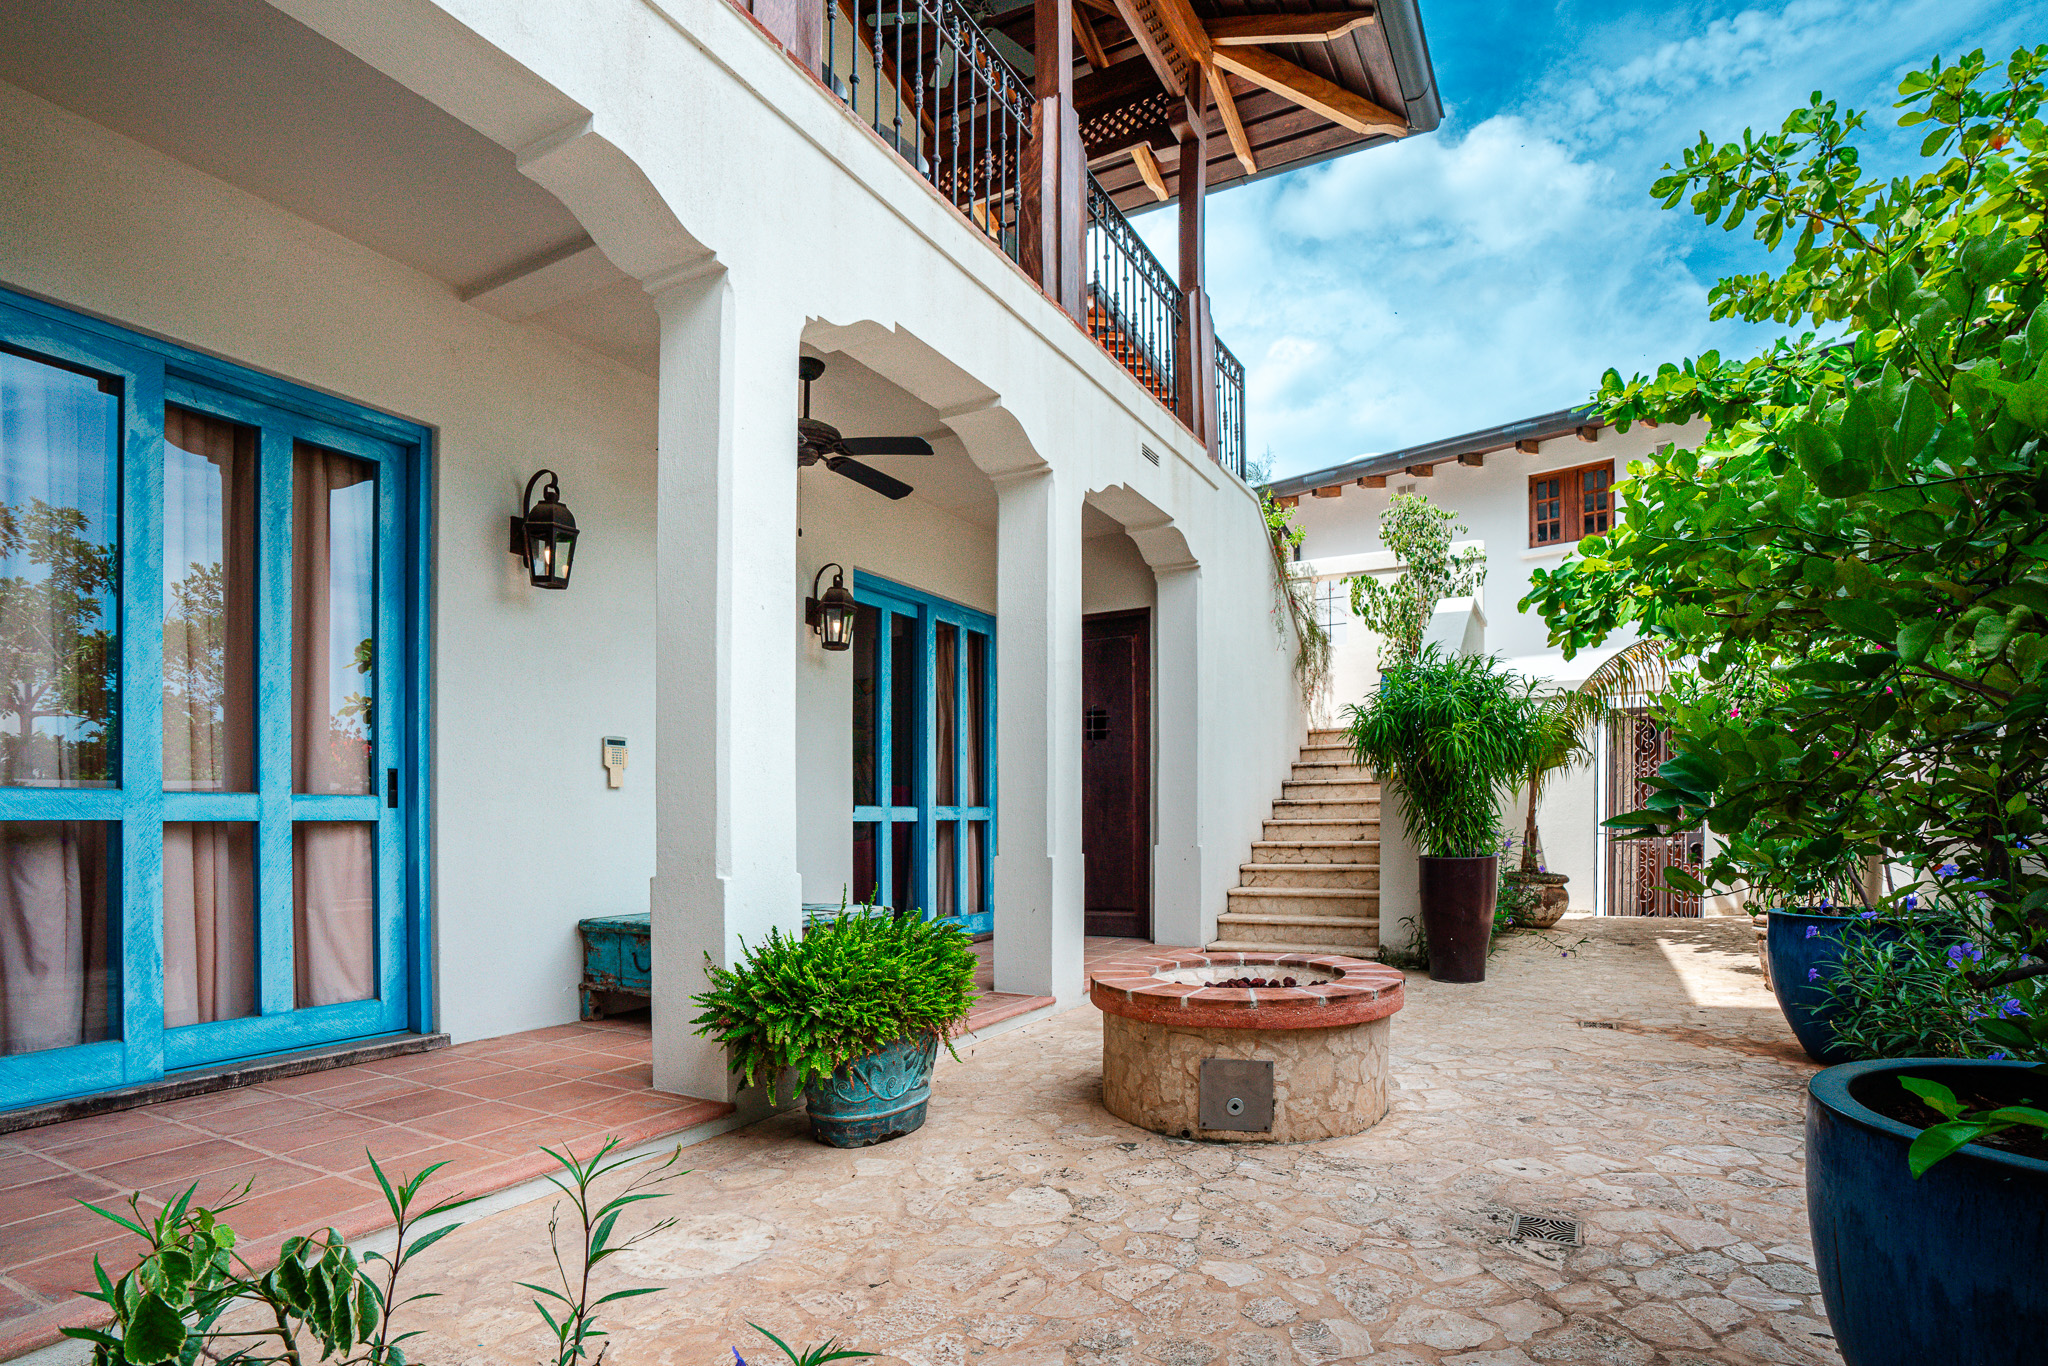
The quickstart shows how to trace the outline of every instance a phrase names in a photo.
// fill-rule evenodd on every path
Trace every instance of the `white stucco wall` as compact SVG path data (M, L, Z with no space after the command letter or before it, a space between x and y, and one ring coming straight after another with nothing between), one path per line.
M459 1L281 0L279 7L514 153L519 168L573 211L607 257L647 289L662 323L660 383L535 326L508 324L461 303L447 286L14 89L0 89L0 282L426 424L436 432L434 901L439 1025L465 1039L574 1017L577 918L646 907L654 884L657 1004L693 990L705 951L722 961L843 879L808 836L842 823L844 745L805 740L841 708L830 661L813 658L799 608L817 564L836 559L996 613L1003 668L1004 799L1031 820L1006 822L998 874L1029 894L1009 924L1065 999L1079 995L1079 618L1092 601L1144 596L1127 557L1084 571L1083 500L1120 521L1154 580L1160 814L1159 933L1184 943L1213 936L1214 919L1298 746L1302 729L1257 501L1069 317L751 23L721 0ZM792 370L799 343L850 357L925 406L997 491L1002 513L993 530L925 505L883 514L852 484L796 470ZM586 533L568 594L527 589L503 541L526 475L554 467ZM722 1094L722 1060L657 1018L657 1081L697 1094ZM626 734L634 747L625 790L608 792L595 750L602 734Z
M654 386L651 380L544 331L510 325L460 303L446 286L13 87L0 84L0 284L424 424L434 431L434 898L439 1024L460 1040L574 1019L580 966L574 924L584 916L644 910L652 864L654 729L652 593ZM506 547L506 528L528 475L553 467L584 531L569 591L535 591ZM623 790L607 790L598 741L609 733L629 738L632 758Z
M1294 514L1305 534L1300 554L1309 571L1325 581L1365 572L1392 576L1400 568L1379 537L1379 521L1394 494L1417 493L1460 517L1455 548L1477 547L1487 553L1487 576L1478 594L1484 632L1471 633L1472 616L1460 602L1446 603L1432 623L1430 638L1469 649L1476 643L1522 672L1557 686L1574 686L1635 635L1627 631L1567 662L1550 644L1541 616L1517 609L1537 568L1553 568L1569 554L1570 546L1528 547L1528 480L1545 472L1614 460L1617 479L1625 478L1627 463L1667 443L1687 444L1705 438L1704 423L1678 428L1637 426L1625 434L1602 428L1591 444L1571 435L1545 441L1534 455L1511 449L1488 454L1482 467L1438 463L1429 478L1390 474L1384 490L1347 485L1339 498L1301 497ZM1602 893L1604 838L1599 834L1601 766L1593 763L1552 778L1537 814L1549 869L1568 874L1572 910L1593 911ZM1327 714L1341 720L1343 705L1364 700L1377 680L1377 639L1347 612L1343 638L1335 645ZM1398 821L1390 816L1383 830L1383 922L1397 935L1403 890L1413 895L1412 856ZM1503 824L1519 838L1526 806L1518 804Z

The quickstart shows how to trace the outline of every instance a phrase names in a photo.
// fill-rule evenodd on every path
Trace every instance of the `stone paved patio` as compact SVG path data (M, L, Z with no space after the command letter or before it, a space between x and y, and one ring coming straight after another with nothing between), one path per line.
M1087 1006L978 1043L958 1064L941 1059L932 1120L920 1133L881 1148L843 1153L812 1144L788 1115L692 1148L669 1210L680 1222L614 1262L613 1281L643 1278L672 1288L614 1306L611 1365L730 1363L733 1343L761 1364L748 1318L804 1344L832 1335L916 1366L1283 1366L1348 1359L1483 1366L1565 1363L1835 1362L1806 1246L1801 1163L1802 1084L1811 1071L1760 983L1747 922L1566 921L1549 940L1519 939L1494 958L1488 984L1440 987L1411 974L1408 1007L1394 1022L1395 1111L1359 1138L1243 1149L1167 1140L1122 1125L1099 1106L1097 1013ZM414 1286L449 1295L420 1305L421 1359L464 1366L537 1361L542 1341L513 1281L541 1277L549 1205L539 1201L480 1219L436 1247ZM1582 1249L1506 1241L1513 1211L1569 1215L1586 1221Z

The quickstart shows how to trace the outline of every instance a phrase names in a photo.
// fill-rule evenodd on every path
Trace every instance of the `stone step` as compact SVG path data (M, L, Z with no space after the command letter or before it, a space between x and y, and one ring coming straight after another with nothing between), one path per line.
M1381 796L1380 784L1368 779L1311 778L1283 781L1281 798L1300 800L1329 800L1378 801Z
M1313 887L1240 886L1227 892L1228 913L1345 918L1368 914L1377 916L1379 897L1378 889Z
M1264 942L1239 939L1220 939L1209 944L1206 949L1211 952L1256 952L1260 953L1279 952L1306 954L1343 956L1371 960L1378 943L1364 945L1298 941Z
M1335 757L1326 759L1298 759L1293 766L1295 779L1326 778L1343 778L1367 781L1374 781L1369 768L1352 762L1348 757Z
M1259 863L1241 864L1240 887L1324 888L1374 890L1379 889L1379 870L1376 863L1368 864L1275 862Z
M1347 728L1312 728L1307 733L1307 743L1312 746L1323 745L1339 745L1347 743L1349 732Z
M1219 917L1217 933L1230 941L1260 943L1273 947L1287 947L1306 941L1327 945L1337 944L1348 945L1352 952L1375 949L1378 944L1378 920L1366 918L1317 920L1298 917L1230 914Z
M1272 819L1375 821L1380 820L1380 805L1379 801L1314 800L1296 800L1283 798L1274 802L1271 815Z
M1348 743L1338 743L1325 745L1309 744L1301 747L1298 757L1301 762L1353 762L1354 751Z
M1377 840L1317 840L1289 839L1256 841L1252 847L1253 862L1260 864L1323 864L1352 866L1369 865L1377 868L1380 844Z
M1268 841L1296 840L1301 841L1378 841L1379 822L1375 820L1354 819L1333 821L1323 821L1299 819L1269 819L1264 823L1263 838Z

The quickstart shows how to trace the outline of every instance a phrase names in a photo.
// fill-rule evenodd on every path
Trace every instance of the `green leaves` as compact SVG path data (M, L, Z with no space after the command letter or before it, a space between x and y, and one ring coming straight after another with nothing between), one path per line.
M1827 599L1819 608L1829 621L1847 631L1889 645L1896 639L1899 629L1897 617L1890 609L1865 599Z
M1836 432L1816 421L1802 419L1790 423L1789 433L1794 453L1801 469L1822 495L1831 498L1844 498L1868 491L1875 471L1874 435L1867 433L1861 437L1862 444L1845 445Z
M706 961L711 988L692 998L702 1012L692 1020L698 1034L714 1037L729 1048L733 1065L751 1085L760 1079L774 1089L786 1070L799 1090L812 1078L827 1077L852 1060L904 1037L934 1035L944 1040L972 1005L974 961L966 936L956 929L918 916L858 908L792 937L774 931L731 971Z
M1943 1117L1943 1122L1923 1129L1908 1149L1908 1165L1914 1179L1919 1179L1927 1170L1965 1145L2017 1127L2030 1127L2048 1131L2048 1112L2028 1105L2003 1106L1981 1111L1968 1111L1949 1088L1925 1078L1901 1077L1900 1084Z

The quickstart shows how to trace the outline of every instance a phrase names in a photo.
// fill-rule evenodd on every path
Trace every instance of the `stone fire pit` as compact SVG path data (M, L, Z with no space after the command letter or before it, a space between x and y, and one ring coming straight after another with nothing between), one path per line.
M1252 1142L1290 1142L1356 1134L1386 1114L1389 1020L1403 1005L1403 976L1385 965L1334 955L1189 952L1140 954L1103 966L1092 981L1091 998L1104 1013L1103 1073L1105 1105L1115 1116L1148 1130L1181 1137ZM1244 978L1295 985L1232 987L1214 984Z

